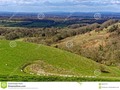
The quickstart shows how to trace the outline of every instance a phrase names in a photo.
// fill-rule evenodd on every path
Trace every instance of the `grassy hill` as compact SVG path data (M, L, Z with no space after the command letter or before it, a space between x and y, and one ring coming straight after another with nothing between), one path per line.
M91 60L75 54L65 51L51 47L29 43L21 42L15 41L17 42L12 41L0 40L0 80L5 81L3 80L12 81L50 81L48 80L52 81L56 80L57 81L62 80L66 81L67 80L81 80L85 81L100 80L120 80L120 79L116 78L120 76L120 71L118 68L114 67L110 67L103 65L101 65ZM95 75L95 78L91 79L92 75L94 77ZM97 78L96 75L99 75ZM99 71L100 69L101 73ZM110 78L110 79L107 78L111 77ZM12 47L15 46L17 47Z

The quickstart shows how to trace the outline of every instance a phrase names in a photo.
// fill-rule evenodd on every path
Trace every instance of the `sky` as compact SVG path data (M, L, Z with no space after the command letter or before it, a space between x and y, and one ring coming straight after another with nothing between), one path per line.
M120 12L120 0L0 0L0 11L19 12Z

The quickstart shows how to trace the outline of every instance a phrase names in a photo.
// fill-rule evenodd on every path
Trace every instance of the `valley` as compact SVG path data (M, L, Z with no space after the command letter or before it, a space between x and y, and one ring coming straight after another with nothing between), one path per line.
M80 13L76 13L71 16L67 18L65 17L69 14L63 13L62 15L54 14L45 14L46 17L37 19L35 14L20 14L10 19L7 18L11 16L11 13L7 14L3 13L5 14L0 14L0 63L0 80L3 81L120 81L120 24L119 17L111 19L109 15L107 18L103 14L103 18L95 19L97 18L92 17L92 13L84 15Z

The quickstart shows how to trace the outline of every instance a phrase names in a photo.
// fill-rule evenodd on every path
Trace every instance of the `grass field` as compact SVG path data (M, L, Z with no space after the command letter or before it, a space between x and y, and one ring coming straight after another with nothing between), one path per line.
M5 81L98 81L106 81L110 80L110 81L114 80L116 81L120 80L119 78L120 74L120 70L116 67L110 67L102 65L99 64L91 60L75 54L65 51L51 47L47 46L34 44L30 43L15 41L17 42L13 41L0 40L0 80ZM109 73L102 72L98 72L101 68L101 67L105 69ZM96 75L100 75L98 76L96 78ZM38 70L39 72L39 73L37 72Z

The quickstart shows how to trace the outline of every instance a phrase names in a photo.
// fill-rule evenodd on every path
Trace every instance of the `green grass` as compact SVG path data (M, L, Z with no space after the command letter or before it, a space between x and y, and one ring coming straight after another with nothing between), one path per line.
M56 81L54 82L59 81L77 81L80 82L78 81L82 82L80 81L84 82L88 81L86 82L91 81L112 81L116 82L120 81L120 78L113 78L115 77L111 78L101 78L103 77L99 78L101 77L94 78L90 78L84 77L85 78L81 77L67 77L53 76L23 76L13 75L15 76L11 76L7 78L6 77L8 76L2 76L0 77L0 81L20 81L18 82L23 81L27 81L31 82L36 81L46 81L44 82L48 81L46 82Z
M0 43L0 80L11 81L25 81L26 79L29 81L45 81L47 80L54 81L57 77L56 81L66 80L70 81L77 80L78 77L74 78L76 77L71 77L71 79L68 79L64 77L59 77L63 79L59 79L58 80L59 76L44 76L30 75L29 73L21 72L21 69L26 65L30 63L34 63L35 61L39 61L39 60L43 61L48 64L54 67L54 68L63 69L67 71L73 72L77 76L79 75L79 79L78 80L83 80L84 82L84 77L83 79L80 78L83 76L95 76L94 73L95 70L100 69L100 64L97 63L91 60L69 52L58 49L51 47L29 43L21 42L17 41L17 47L12 48L9 44L11 42L9 41L1 40ZM101 75L97 78L108 77L113 77L115 78L120 76L120 72L118 68L114 67L108 67L103 65L104 68L110 72L111 73L101 73ZM42 77L47 77L50 79L45 79ZM95 81L94 80L94 79L88 79L89 82L91 80ZM32 77L36 77L36 79L34 78ZM87 79L86 78L85 80L87 81ZM100 79L95 79L97 80L99 80ZM59 73L59 72L60 71L56 72ZM52 80L53 78L54 80ZM109 80L108 78L107 80ZM17 77L14 77L15 76Z

